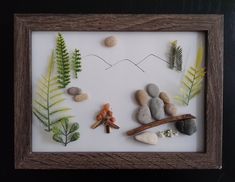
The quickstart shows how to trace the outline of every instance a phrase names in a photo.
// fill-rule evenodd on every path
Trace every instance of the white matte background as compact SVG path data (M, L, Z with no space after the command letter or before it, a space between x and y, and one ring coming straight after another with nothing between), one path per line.
M180 151L189 152L203 151L204 141L204 92L192 100L189 106L180 106L175 103L173 97L179 93L180 83L185 71L188 67L192 66L195 62L197 50L198 46L205 46L204 40L204 34L199 32L62 32L68 47L69 53L77 47L82 55L82 72L79 73L79 79L73 79L67 87L76 86L82 88L83 92L89 93L89 100L79 103L74 102L70 96L65 92L66 101L61 104L72 108L71 114L76 117L72 121L80 123L80 140L71 143L66 147L53 141L50 133L45 132L42 126L35 116L33 116L32 135L32 148L33 152L96 152L100 151L109 152L120 152L118 151L129 152L136 151L151 152L155 151L174 152ZM132 137L128 137L125 133L129 130L141 125L135 119L134 114L138 106L134 98L134 92L139 89L144 89L148 83L154 83L158 85L161 91L167 92L171 98L172 102L176 104L178 108L178 114L182 114L191 113L197 117L197 123L198 131L191 136L182 135L172 138L167 138L159 139L158 145L149 145L137 142ZM40 32L32 32L32 85L33 99L35 96L36 86L38 81L45 72L47 68L50 55L55 46L56 37L58 32ZM136 63L152 53L166 60L170 42L177 39L183 50L183 71L179 72L169 69L167 64L156 57L150 56L142 63L139 66L146 72L143 72L128 61L124 61L110 69L106 70L107 66L102 60L94 56L85 56L90 54L94 54L103 58L111 64L123 59L129 59ZM99 112L102 106L106 102L110 103L111 107L120 129L118 130L112 130L110 134L106 134L103 125L93 130L89 127L94 123L96 114ZM116 36L118 40L117 46L110 48L104 47L103 40L110 35ZM174 124L168 124L150 129L150 131L157 132L169 128L174 128Z

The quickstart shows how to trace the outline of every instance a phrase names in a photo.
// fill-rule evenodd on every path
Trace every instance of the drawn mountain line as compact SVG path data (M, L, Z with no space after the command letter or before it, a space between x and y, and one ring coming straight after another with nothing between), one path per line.
M102 57L95 54L89 54L83 57L84 58L92 56L97 58L106 64L108 67L104 69L106 70L110 69L123 62L126 61L130 63L139 69L140 71L145 72L141 67L140 64L145 62L147 61L149 57L153 57L166 63L169 64L169 62L159 56L155 54L152 53L146 56L142 59L136 63L130 59L124 58L126 59L119 60L115 63L114 64L110 64L106 59L102 58Z

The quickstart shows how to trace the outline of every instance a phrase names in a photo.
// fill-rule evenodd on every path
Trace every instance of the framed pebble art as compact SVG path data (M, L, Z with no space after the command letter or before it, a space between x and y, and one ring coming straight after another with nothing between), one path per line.
M46 169L190 169L222 169L222 139L223 83L223 16L219 15L144 15L132 14L114 15L110 14L100 15L54 15L34 14L30 15L19 14L15 16L15 145L15 168Z

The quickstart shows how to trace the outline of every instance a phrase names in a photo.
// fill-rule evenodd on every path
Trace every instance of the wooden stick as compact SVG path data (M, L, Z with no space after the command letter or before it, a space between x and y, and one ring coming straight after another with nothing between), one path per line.
M154 121L150 123L143 125L134 129L128 131L127 134L129 136L135 135L136 134L140 132L148 129L151 128L164 124L173 122L178 121L180 121L190 119L195 119L196 117L190 114L187 114L183 115L169 117L161 120Z
M113 123L109 121L109 122L106 123L106 124L115 129L119 129L120 127L117 125L116 125Z
M93 124L92 124L91 128L94 129L103 123L103 120L99 121L97 121Z
M106 131L106 133L110 133L111 130L109 125L105 125Z

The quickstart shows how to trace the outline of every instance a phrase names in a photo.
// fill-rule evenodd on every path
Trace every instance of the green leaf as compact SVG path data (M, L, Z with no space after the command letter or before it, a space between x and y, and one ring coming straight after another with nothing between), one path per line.
M48 107L41 103L39 102L41 101L35 100L33 101L36 103L44 109L47 110L48 108Z
M70 119L68 118L73 118L75 116L66 116L64 117L63 117L53 121L51 119L51 125L54 125L60 123L63 119L67 118Z
M59 96L63 95L65 93L61 92L60 93L56 93L55 95L50 96L50 100L51 100L58 97Z
M64 135L64 133L59 129L60 128L56 126L52 128L52 130L53 134L60 135Z
M171 45L169 60L169 67L170 69L174 69L174 68L178 71L182 71L182 47L178 46L177 45L177 40L176 40L172 42L171 41Z
M182 81L182 86L180 89L180 94L176 97L175 98L176 100L181 102L186 105L188 105L191 99L193 98L200 93L202 85L201 82L202 82L205 75L205 68L201 67L202 61L202 57L203 57L201 48L199 48L198 51L196 60L195 67L190 67L186 73Z
M57 105L65 100L64 98L61 99L56 101L49 105L49 109L50 108L54 106Z
M78 49L75 49L72 56L72 67L71 67L74 73L76 79L77 77L78 79L78 72L82 71L81 70L81 57L80 53Z
M60 104L64 101L64 98L58 98L61 94L61 92L55 92L61 90L58 88L57 77L53 76L54 66L54 55L53 51L52 51L47 70L47 72L44 76L43 74L42 78L39 85L38 83L37 93L33 103L33 113L38 119L46 128L47 131L51 131L51 126L54 125L59 122L62 118L68 117L70 117L65 115L61 117L61 116L55 121L51 121L54 116L52 117L52 115L69 110L71 109L69 108L64 108L58 109L56 106ZM42 83L44 84L42 87ZM57 88L52 88L55 87Z
M44 114L37 109L35 108L33 108L34 112L35 112L40 116L46 120L48 120L48 118L49 117L45 116L45 114Z
M203 56L203 50L201 46L198 50L197 55L195 67L197 68L201 67Z
M65 88L70 82L70 67L69 58L65 41L61 33L58 33L57 39L56 42L56 54L57 68L58 80L59 84L59 88Z
M33 111L33 113L43 125L47 127L48 126L47 121L45 121L41 118L37 112Z
M73 123L71 127L70 128L69 133L75 132L77 129L78 131L79 125L78 123Z
M69 123L68 125L69 119L67 118L65 118L61 120L61 124L65 132L66 133L67 133L69 125Z
M74 132L76 133L71 134L70 141L68 142L72 142L77 140L81 137L80 136L79 132Z
M182 71L182 49L179 45L176 49L175 58L176 70L178 71Z
M64 143L63 138L60 136L62 135L56 134L53 135L53 140L57 142L65 144Z
M67 111L72 109L70 108L61 108L63 109L58 109L51 112L50 111L50 115L51 115L55 114L59 112L62 112Z

